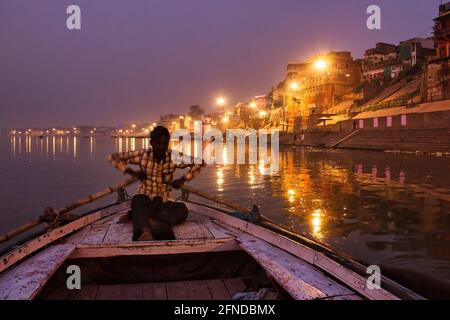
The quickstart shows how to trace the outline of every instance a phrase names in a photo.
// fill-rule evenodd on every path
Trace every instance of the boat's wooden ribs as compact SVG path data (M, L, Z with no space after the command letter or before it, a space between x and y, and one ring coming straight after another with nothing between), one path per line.
M70 291L64 287L60 287L45 299L50 300L229 300L236 294L242 292L245 288L245 284L242 278L233 278L231 279L219 279L195 281L187 281L164 283L132 284L116 285L92 285L82 286L81 290Z

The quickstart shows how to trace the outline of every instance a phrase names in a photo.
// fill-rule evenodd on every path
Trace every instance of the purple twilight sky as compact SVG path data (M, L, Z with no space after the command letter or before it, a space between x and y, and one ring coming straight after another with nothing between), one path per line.
M0 0L0 127L22 127L89 124L94 125L117 125L121 123L152 121L165 113L186 111L191 104L199 104L208 111L213 111L214 98L219 95L226 96L230 105L267 92L283 78L286 64L291 61L300 61L315 53L331 50L350 50L355 57L361 57L364 50L381 41L394 43L414 37L430 35L440 0L206 0L27 0ZM372 3L382 7L382 31L369 31L366 27L366 9ZM71 3L81 6L82 31L69 31L66 27L66 9Z

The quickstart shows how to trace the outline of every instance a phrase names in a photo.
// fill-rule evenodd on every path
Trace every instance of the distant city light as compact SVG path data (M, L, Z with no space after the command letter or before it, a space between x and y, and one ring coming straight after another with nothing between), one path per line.
M250 103L250 107L253 109L256 109L257 107L256 101L255 103L254 101Z
M260 110L259 115L261 118L267 116L267 112L265 111L261 111Z

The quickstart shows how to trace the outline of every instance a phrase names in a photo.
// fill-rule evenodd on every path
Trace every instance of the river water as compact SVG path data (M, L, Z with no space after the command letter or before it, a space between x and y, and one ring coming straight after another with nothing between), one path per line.
M368 151L329 150L280 147L280 172L272 176L262 175L260 165L207 166L191 185L250 207L254 204L258 205L262 213L298 233L345 254L367 265L376 264L400 282L429 296L443 297L450 293L441 285L450 283L450 158L418 155L392 154ZM123 180L123 176L108 164L107 157L110 153L135 149L148 146L148 141L137 139L83 138L67 137L16 137L2 136L0 142L0 233L40 215L43 208L49 206L57 208ZM115 195L102 201L103 204L113 202ZM130 187L129 192L134 193L137 187Z

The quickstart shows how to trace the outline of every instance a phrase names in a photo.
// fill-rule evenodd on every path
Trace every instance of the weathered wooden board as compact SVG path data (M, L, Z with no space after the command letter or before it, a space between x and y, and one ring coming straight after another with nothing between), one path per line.
M80 243L87 234L91 229L91 225L89 225L85 227L71 235L66 239L65 238L64 243L69 244L76 244Z
M241 292L246 288L243 280L238 277L233 279L224 279L204 280L161 283L127 284L117 285L94 285L82 286L81 290L70 291L63 287L58 288L45 299L50 300L147 300L230 300L232 295Z
M0 300L26 300L33 299L40 291L48 280L70 255L75 249L75 245L67 244L55 245L50 247L16 267L0 275Z
M133 228L132 224L111 224L109 227L104 239L103 240L104 243L130 243L132 242L133 232Z
M239 278L234 278L230 279L227 279L223 280L224 284L227 289L229 293L231 298L238 293L242 293L244 292L246 288L245 284L243 280Z
M168 300L185 300L187 296L187 288L184 282L175 282L171 283L167 283L166 285Z
M36 251L59 239L60 239L92 223L117 212L125 209L129 207L129 203L123 203L116 206L93 213L61 227L48 232L30 241L16 249L6 254L0 258L0 272L2 272L27 256Z
M399 298L384 289L376 290L368 290L366 287L367 279L352 271L345 267L340 265L328 257L292 240L267 229L261 227L230 216L212 209L188 202L186 204L189 210L200 213L214 220L221 226L226 229L230 226L263 240L290 253L295 256L300 258L311 264L315 265L324 271L343 281L348 286L360 294L369 299L376 300L398 300Z
M241 250L234 238L230 238L226 239L191 240L173 241L163 241L141 242L118 244L111 244L103 243L95 245L96 244L79 244L71 257L74 258L95 258L121 256L129 256L176 254L196 253L209 252L236 251Z
M187 221L179 225L172 227L173 232L177 240L192 239L212 239L213 236L204 225L195 221Z
M97 298L98 291L99 287L94 285L92 286L82 286L80 292L79 290L77 294L75 297L76 300L96 300Z
M110 226L108 225L101 224L99 225L92 225L91 229L89 231L86 235L81 241L80 244L95 244L102 243Z
M230 300L231 298L229 291L222 280L208 280L207 283L209 288L212 295L212 300Z
M143 285L142 292L142 299L145 300L167 300L167 290L165 284L152 284L148 285Z
M324 299L330 297L341 297L344 299L359 299L355 292L339 284L307 262L261 240L251 236L241 235L238 239L241 243L241 247L257 261L275 281L277 281L294 299L301 300L305 300Z
M155 300L167 300L167 289L165 285L163 284L153 284L152 286L153 296Z
M185 282L185 285L187 293L187 300L212 300L212 296L206 281L194 281L190 282Z

